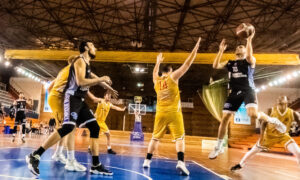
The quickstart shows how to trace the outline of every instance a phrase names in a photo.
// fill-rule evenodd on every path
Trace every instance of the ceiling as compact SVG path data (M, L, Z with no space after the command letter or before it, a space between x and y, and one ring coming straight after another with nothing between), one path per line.
M77 39L91 39L99 49L108 50L129 50L158 51L162 50L173 51L183 51L191 49L200 35L202 39L200 52L216 52L218 45L222 38L226 38L231 51L238 43L243 43L235 37L235 29L240 23L247 22L252 23L256 28L256 36L254 40L255 52L289 52L298 53L300 47L299 22L300 1L294 0L283 1L265 0L204 0L198 1L184 0L71 0L2 0L0 6L0 42L3 48L34 49L40 48L71 49L77 46ZM141 42L141 48L131 46L132 42Z
M254 25L256 29L256 35L254 39L254 52L299 53L300 47L300 13L300 1L294 0L285 1L263 0L200 0L174 0L64 0L2 0L0 4L0 49L76 49L79 40L84 39L92 40L98 49L103 50L148 51L191 51L198 37L202 37L199 52L217 52L219 43L223 37L227 39L228 51L233 51L236 45L245 42L238 39L235 35L235 29L240 23L248 22ZM130 71L130 67L138 64L110 63L92 62L93 71L100 76L109 75L114 82L113 86L120 91L121 97L127 97L136 95L155 96L152 79L153 64L140 64L148 68L148 73L142 74L135 74ZM193 65L180 82L180 87L182 91L182 97L187 98L196 95L196 91L209 81L211 75L215 80L226 76L226 71L213 71L210 65L199 65ZM55 77L60 69L67 64L62 61L44 61L14 60L12 65L21 65L47 78ZM297 67L291 66L258 66L256 72L256 83L260 84ZM139 89L136 85L139 81L144 83L144 87ZM300 87L297 83L291 82L289 86ZM99 88L95 88L96 92L102 92Z

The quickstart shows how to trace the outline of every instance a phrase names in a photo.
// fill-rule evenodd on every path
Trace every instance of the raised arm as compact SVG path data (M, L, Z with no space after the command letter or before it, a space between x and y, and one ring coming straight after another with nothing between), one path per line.
M194 48L188 57L185 61L181 66L181 67L176 70L171 74L171 78L175 81L177 82L187 71L188 70L195 59L200 45L201 38L200 36Z
M85 78L85 74L86 64L85 64L83 59L81 58L74 63L75 74L76 76L76 81L79 86L93 86L99 84L108 79L102 78L97 78L89 79Z
M118 111L125 111L126 107L126 106L122 108L114 105L112 104L111 103L111 108Z
M246 53L246 59L249 64L251 64L251 65L254 69L256 61L256 60L254 56L253 57L253 53L252 40L255 34L255 32L253 32L253 34L247 38Z
M155 82L159 76L159 73L158 75L159 71L159 68L161 63L163 62L164 58L162 54L163 53L159 53L157 57L157 60L155 66L153 70L153 80L154 84Z
M214 60L213 64L213 68L216 69L223 69L228 62L229 61L220 62L223 54L227 47L226 41L227 40L223 39L220 44L219 47L219 51L217 55Z

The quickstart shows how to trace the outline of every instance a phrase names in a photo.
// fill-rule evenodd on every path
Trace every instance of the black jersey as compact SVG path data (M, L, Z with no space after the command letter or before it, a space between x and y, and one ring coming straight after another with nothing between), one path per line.
M82 97L85 97L86 93L88 92L89 88L88 86L84 87L79 86L76 81L76 78L74 64L79 58L72 63L70 70L68 80L66 87L65 92L71 95ZM80 56L84 61L86 65L85 74L85 78L91 78L91 69L89 64L85 61L83 56Z
M229 88L234 91L238 91L243 90L241 91L247 90L251 90L255 89L254 80L253 75L254 77L255 68L252 68L250 63L248 63L246 59L243 59L239 60L233 60L235 61L229 60L227 64L227 68L229 72L229 80L230 78L229 84Z
M26 100L24 100L18 99L20 100L16 100L16 104L17 102L16 107L16 111L19 112L25 112L26 106Z

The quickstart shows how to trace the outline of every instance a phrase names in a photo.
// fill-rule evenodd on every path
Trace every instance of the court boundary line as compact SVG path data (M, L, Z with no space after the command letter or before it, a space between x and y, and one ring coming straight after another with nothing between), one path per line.
M107 167L114 168L112 169L117 169L129 172L142 176L147 179L149 180L153 180L152 178L146 175L139 172L123 168L111 166L105 166ZM0 176L4 177L13 178L20 178L25 179L36 180L36 178L20 177L15 176L5 175L0 174ZM13 160L18 161L25 161L26 163L26 159L5 159L1 160L0 158L0 161L9 161ZM56 161L50 160L41 160L40 161L50 162L54 162ZM90 163L82 162L80 162L80 163L88 165L90 165ZM88 173L88 171L85 172ZM40 176L36 176L38 177ZM39 179L41 178L37 178Z
M212 170L197 162L193 160L190 162L192 162L197 165L212 173L217 176L225 180L230 180L231 178L225 175L218 174L218 173Z

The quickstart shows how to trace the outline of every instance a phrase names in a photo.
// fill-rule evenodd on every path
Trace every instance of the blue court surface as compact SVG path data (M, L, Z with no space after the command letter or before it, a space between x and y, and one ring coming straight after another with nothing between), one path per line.
M194 162L188 161L186 163L187 167L190 171L190 176L182 176L177 173L175 169L177 161L168 159L153 159L150 169L146 170L142 168L142 165L144 158L138 157L115 155L101 154L100 157L101 162L112 170L114 174L113 176L92 175L88 172L67 172L62 164L51 161L51 157L53 150L51 149L42 155L40 166L40 175L39 179L52 179L50 180L59 179L77 180L92 179L105 179L128 180L197 180L201 179L206 180L220 180L224 179L215 173ZM34 150L30 148L2 148L0 151L0 180L25 179L38 179L30 173L25 162L25 156ZM88 167L90 167L91 160L89 154L85 152L76 152L76 157L78 161L84 164Z

